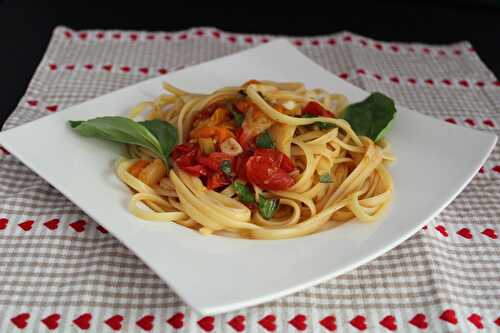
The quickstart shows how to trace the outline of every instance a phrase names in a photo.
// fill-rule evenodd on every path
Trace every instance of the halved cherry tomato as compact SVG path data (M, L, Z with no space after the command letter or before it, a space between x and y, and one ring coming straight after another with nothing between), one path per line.
M221 170L221 166L222 162L226 160L232 162L233 158L233 157L224 153L220 152L213 152L208 155L203 155L199 157L198 158L198 163L207 168L215 172L220 172Z
M280 151L276 149L268 148L257 148L255 152L255 156L264 156L269 159L272 163L282 169L288 173L294 171L295 167L292 161L284 154Z
M181 167L181 169L194 176L198 177L202 176L206 176L208 174L207 169L203 166L198 164L198 165L187 166Z
M253 152L248 150L246 150L235 158L233 161L233 165L232 166L237 178L244 180L247 180L246 171L246 164L249 158L253 156Z
M217 172L208 177L207 186L208 190L215 190L223 186L227 186L227 185L231 184L231 180L224 174L221 172Z
M335 115L331 112L326 109L320 104L316 102L309 102L304 108L302 111L303 114L308 114L320 117L334 117Z
M180 144L175 147L170 156L176 162L179 167L190 166L196 164L195 158L198 152L198 147L192 144Z
M246 175L249 182L256 185L264 190L277 191L285 190L290 187L295 183L295 180L272 159L272 157L263 155L255 155L250 157L246 163Z

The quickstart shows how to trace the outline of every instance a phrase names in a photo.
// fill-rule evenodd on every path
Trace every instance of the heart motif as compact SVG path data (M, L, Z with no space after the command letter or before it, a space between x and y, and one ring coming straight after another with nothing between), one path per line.
M330 45L334 45L336 44L336 40L333 38L329 38L331 39L328 39L327 43Z
M451 309L446 309L440 316L439 318L444 321L448 322L455 325L456 324L458 323L458 320L457 320L455 311Z
M113 33L112 36L114 39L120 39L121 37L121 33Z
M41 320L50 330L52 330L57 328L59 324L58 322L61 317L59 314L56 313L51 315Z
M75 69L75 65L73 64L69 64L71 65L67 65L66 68L67 70L71 70L71 71Z
M166 34L164 37L164 40L170 41L172 38L170 35Z
M65 31L64 33L65 37L70 38L72 37L72 33L69 31Z
M158 73L162 75L166 74L168 71L164 68L160 68L159 70L158 68Z
M448 237L448 233L445 227L441 225L438 225L434 228L439 232L440 232L442 236L447 237Z
M253 38L249 36L247 37L245 37L244 40L246 43L251 44L253 43Z
M58 109L58 105L48 105L50 106L46 106L46 110L50 112L56 112Z
M236 42L236 37L232 36L230 36L227 38L229 42L234 43Z
M125 72L129 72L130 71L130 67L126 66L124 66L120 68L121 70L121 71Z
M399 52L399 47L394 45L393 45L390 47L393 52Z
M0 230L4 230L6 228L9 221L7 218L1 218L0 221Z
M499 317L493 322L498 326L500 326L500 317Z
M122 327L122 322L124 318L123 316L119 315L114 315L106 320L105 323L112 329L116 331L120 330Z
M476 124L474 120L470 118L468 118L464 120L465 122L471 126L475 126Z
M382 80L382 76L376 73L372 75L378 80Z
M481 88L485 86L485 82L483 81L477 81L476 83L476 87L477 86Z
M461 80L457 82L459 83L459 84L464 87L469 87L469 83L465 80Z
M430 49L428 48L423 48L422 51L423 53L428 54L430 53Z
M107 234L108 232L109 231L100 225L97 225L96 228L97 230L104 234Z
M363 75L367 73L366 72L365 70L361 68L362 69L358 69L357 68L356 73Z
M32 226L34 222L33 220L28 220L18 224L19 227L25 231L28 231L32 229Z
M333 332L334 331L335 331L337 327L336 322L336 317L331 315L324 317L319 323L325 328L329 331Z
M92 318L92 315L89 313L85 313L73 320L73 323L79 327L81 329L85 330L89 328L90 326L90 322Z
M318 40L314 40L310 43L315 46L319 46L320 45L320 41Z
M446 85L450 86L452 83L452 81L448 79L443 79L442 82Z
M88 69L89 70L93 69L94 65L93 67L93 64L87 64L83 66L85 67L84 68Z
M82 220L78 220L69 224L71 228L72 228L77 232L79 233L84 231L85 229L86 221Z
M204 35L204 31L202 30L198 30L194 33L198 36L203 36Z
M439 55L444 56L446 55L446 52L443 50L439 50L438 53Z
M431 79L426 79L424 82L429 85L434 85L434 81Z
M22 313L10 319L13 324L17 327L21 329L22 329L26 327L28 323L28 319L30 318L30 314L28 313Z
M98 32L96 35L97 38L99 39L103 39L105 35L103 32Z
M85 40L88 36L89 35L85 32L81 32L79 35L80 39Z
M57 65L55 64L49 64L49 68L52 70L56 70L57 69Z
M398 77L394 77L394 76L390 78L390 82L391 81L395 83L399 83L400 82Z
M483 329L484 327L483 323L482 322L482 318L480 315L473 313L467 319L475 326L479 329Z
M387 315L389 316L384 317L379 323L383 326L387 328L388 330L393 331L397 330L397 326L395 317L391 315Z
M108 71L108 72L112 70L112 65L110 64L106 64L108 65L103 65L102 68L107 71Z
M468 239L472 239L473 237L470 230L467 228L462 228L456 233L462 237Z
M245 317L242 315L237 315L228 322L228 323L235 331L240 332L241 332L245 330Z
M154 40L155 39L155 35L153 34L148 34L146 37L147 40Z
M408 81L408 82L412 84L416 84L417 80L413 78L409 78Z
M302 331L306 330L307 326L306 320L306 316L302 314L298 314L288 322L297 329L297 330Z
M139 68L139 72L143 73L143 74L147 75L149 71L149 69L145 67L141 67L143 68Z
M493 239L497 239L498 237L495 230L490 228L487 228L481 232L482 234Z
M479 173L484 174L485 172L485 170L483 166L481 166L480 170L479 168Z
M360 39L359 42L361 44L364 46L367 46L368 44L368 42L366 40L362 39Z
M202 329L207 332L211 332L214 328L214 317L212 316L206 316L197 321L197 323L201 329L202 327Z
M375 43L374 46L376 49L380 50L384 49L383 48L382 44L378 43Z
M152 315L146 315L140 319L137 322L136 320L136 325L146 331L150 331L152 330L154 325L153 324L155 317Z
M491 127L495 127L495 126L492 120L490 119L485 119L483 122L483 124L488 126Z
M462 53L461 50L457 49L453 51L454 54L459 55Z
M179 39L181 40L185 40L189 37L188 36L187 34L183 34L179 36Z
M293 43L297 46L302 46L303 44L304 43L300 40L295 40Z
M59 221L60 223L59 219L52 219L50 220L45 222L42 224L48 228L48 229L53 230L57 229L58 227Z
M408 322L411 324L421 329L426 329L428 326L428 324L426 320L426 316L423 314L420 313L416 315Z
M343 39L344 42L351 42L352 41L352 37L350 36L345 36Z
M261 42L264 43L268 43L269 41L269 39L265 37L263 37L262 39L261 37Z
M220 38L221 35L219 31L213 31L212 34L212 36L216 38Z
M453 124L457 124L456 120L453 118L446 118L445 121Z
M268 331L270 332L274 332L275 331L277 327L275 322L276 320L276 316L272 314L268 315L267 315L257 322Z
M136 41L138 39L138 35L134 33L133 33L129 35L129 37L132 41Z
M339 77L345 80L346 79L350 76L349 75L348 73L341 73L340 72Z
M500 165L497 165L493 167L492 170L498 173L500 173Z
M166 321L169 324L175 329L179 329L183 327L184 325L184 314L179 312L175 314Z
M365 330L367 328L366 319L364 316L358 315L357 316L353 318L350 322L350 324L356 328L361 331Z
M33 107L37 106L38 102L37 100L31 100L27 101L28 105L33 106Z

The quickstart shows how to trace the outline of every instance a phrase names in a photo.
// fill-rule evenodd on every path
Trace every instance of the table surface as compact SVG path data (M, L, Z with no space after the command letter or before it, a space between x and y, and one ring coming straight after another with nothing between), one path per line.
M301 9L289 9L277 11L266 7L258 10L249 6L245 8L229 7L222 8L210 7L187 8L167 6L142 1L142 7L119 4L75 6L68 2L51 1L49 6L41 3L18 0L0 1L0 39L3 43L0 58L2 97L0 101L0 124L2 124L16 106L44 52L54 27L58 25L65 25L74 29L114 29L157 30L168 31L184 29L194 26L214 26L226 31L256 33L282 34L294 36L324 34L347 30L379 40L411 42L415 41L432 44L444 44L467 40L471 42L484 62L498 77L500 73L500 50L499 46L500 28L500 6L488 5L489 1L478 1L484 5L471 6L458 1L448 1L436 3L402 1L395 3L380 1L362 7L357 3L346 9L336 8L305 12Z

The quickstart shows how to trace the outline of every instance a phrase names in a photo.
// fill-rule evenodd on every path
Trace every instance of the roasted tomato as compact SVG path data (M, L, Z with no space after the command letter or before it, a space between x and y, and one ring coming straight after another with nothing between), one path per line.
M303 114L308 114L319 117L334 117L335 115L331 112L326 109L320 104L316 102L309 102L304 108L302 111Z
M283 191L295 184L295 180L288 173L295 169L292 162L288 158L288 157L277 150L273 149L257 149L256 153L248 159L245 166L246 176L249 182L250 182L265 190L274 191Z

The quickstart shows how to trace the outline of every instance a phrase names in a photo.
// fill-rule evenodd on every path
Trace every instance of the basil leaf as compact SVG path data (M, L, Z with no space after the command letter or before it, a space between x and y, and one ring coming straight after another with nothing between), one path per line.
M330 123L324 122L320 122L320 121L315 123L318 127L320 130L324 130L329 129L335 126L335 125Z
M274 148L275 146L271 136L268 132L269 131L265 131L263 132L257 136L256 141L256 146L260 148Z
M323 174L325 175L321 175L319 179L320 183L332 183L332 180L330 175L328 174Z
M241 202L244 203L248 204L256 202L253 194L247 186L243 184L238 182L234 182L233 185L232 185Z
M100 117L85 121L70 121L70 126L82 136L99 138L122 143L137 145L148 149L160 157L163 157L162 149L159 141L146 127L128 118L122 117Z
M221 171L225 174L229 176L231 176L233 175L231 163L229 160L223 160L220 167Z
M268 199L261 195L259 197L259 201L258 205L259 211L263 218L267 220L271 218L273 216L279 205L279 200L274 198Z
M232 115L232 119L235 124L237 127L241 127L244 120L244 116L242 113L235 111L232 109L230 109L230 111Z
M177 135L177 129L173 125L168 122L163 121L159 120L147 120L149 121L138 122L145 127L156 137L160 144L163 156L162 156L165 162L168 161L169 156L171 152L175 146L178 142Z
M375 141L382 139L389 129L396 113L396 109L393 100L382 93L376 92L360 102L348 105L342 116L350 125L357 135L368 137Z

